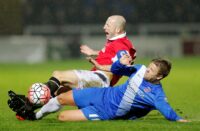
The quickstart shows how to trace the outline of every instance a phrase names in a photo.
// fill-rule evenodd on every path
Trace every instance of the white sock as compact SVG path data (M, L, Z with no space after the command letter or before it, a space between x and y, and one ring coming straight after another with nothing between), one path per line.
M61 106L62 107L60 103L58 102L57 97L53 97L55 98L50 99L48 103L43 106L36 114L36 119L40 119L45 115L49 113L55 112L59 110L60 108L61 110Z

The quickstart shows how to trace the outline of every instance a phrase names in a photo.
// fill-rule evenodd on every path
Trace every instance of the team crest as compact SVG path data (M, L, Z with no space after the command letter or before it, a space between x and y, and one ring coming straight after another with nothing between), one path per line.
M151 92L151 88L149 87L145 88L144 87L144 92L149 93L147 92Z

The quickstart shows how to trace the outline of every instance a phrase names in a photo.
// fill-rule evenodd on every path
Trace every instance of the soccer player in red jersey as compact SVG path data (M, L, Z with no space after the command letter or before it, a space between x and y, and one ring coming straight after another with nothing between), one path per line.
M136 55L136 51L130 40L127 38L125 29L126 21L124 17L119 15L115 15L108 17L108 18L103 28L106 35L107 43L106 41L105 45L102 50L98 51L94 50L89 47L83 44L80 48L81 53L85 54L87 56L96 56L96 61L101 65L110 65L118 59L117 53L122 50L126 51L131 55L133 60L135 59ZM117 83L121 76L114 75L110 72L103 71L97 70L95 67L90 70L76 70L58 71L54 71L52 75L52 76L46 84L50 88L52 96L53 96L56 90L61 86L73 88L74 87L82 88L95 86L102 87L112 86Z

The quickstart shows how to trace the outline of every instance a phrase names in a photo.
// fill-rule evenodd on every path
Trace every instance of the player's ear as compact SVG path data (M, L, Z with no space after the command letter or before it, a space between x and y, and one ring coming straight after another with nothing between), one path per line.
M163 77L163 75L158 75L156 79L159 80L161 80Z
M115 29L117 34L119 34L121 31L122 30L118 27L115 28L117 29Z

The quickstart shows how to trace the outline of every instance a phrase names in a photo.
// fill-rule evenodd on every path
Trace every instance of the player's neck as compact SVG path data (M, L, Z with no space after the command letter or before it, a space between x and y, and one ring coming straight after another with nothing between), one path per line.
M155 84L160 84L160 80L149 80L150 83Z

